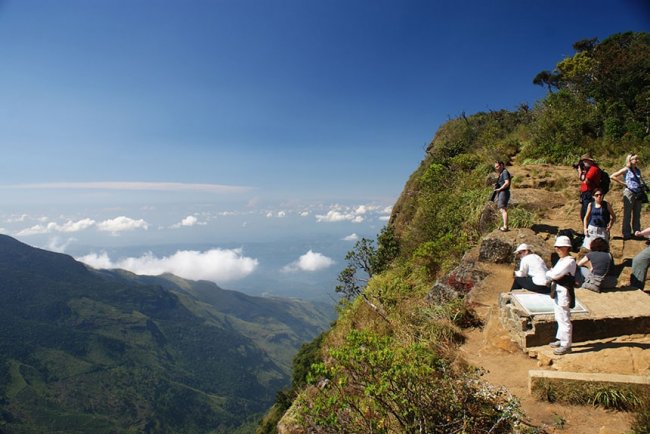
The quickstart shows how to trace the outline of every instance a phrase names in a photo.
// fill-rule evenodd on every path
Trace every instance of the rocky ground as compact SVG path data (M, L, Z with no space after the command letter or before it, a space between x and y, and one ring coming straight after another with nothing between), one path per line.
M537 401L528 393L528 370L549 369L571 372L587 372L644 375L650 375L650 333L574 343L574 353L563 356L555 356L545 347L531 353L532 357L513 342L499 321L497 313L499 292L508 291L512 280L514 263L481 263L477 265L487 276L470 292L470 299L484 323L482 328L469 331L462 352L469 362L484 369L486 380L497 385L503 385L519 398L530 423L544 428L547 432L596 433L623 433L629 430L632 414L585 406L572 406ZM508 167L513 177L512 204L534 211L539 217L532 230L513 230L505 234L498 234L510 239L511 243L525 242L533 244L541 250L550 249L557 229L572 229L583 232L579 217L578 191L579 183L572 168L544 165ZM621 237L622 189L612 182L612 190L607 197L619 219L613 229L611 249L616 264L622 266L618 287L623 288L629 283L631 257L647 246L643 241L623 241ZM647 208L642 211L642 227L650 226L650 216ZM467 255L468 262L478 259L478 247ZM650 292L647 302L650 308Z

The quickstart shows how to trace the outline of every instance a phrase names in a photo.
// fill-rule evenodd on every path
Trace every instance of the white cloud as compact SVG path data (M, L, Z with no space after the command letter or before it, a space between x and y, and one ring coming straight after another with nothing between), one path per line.
M355 241L359 240L359 236L355 233L353 233L343 238L344 241Z
M318 271L329 267L336 263L335 261L325 255L309 250L305 255L300 256L298 260L291 263L283 267L282 271L287 272L305 271L310 272Z
M121 268L113 264L106 252L102 252L101 254L91 253L82 257L76 258L77 260L97 269L104 269Z
M49 239L47 245L47 250L60 253L64 253L67 248L76 238L69 238L63 242L56 236Z
M306 217L310 215L310 212L308 211L303 211L298 214L302 217Z
M60 227L60 231L68 233L73 232L77 232L92 227L95 223L95 221L89 218L85 218L76 222L70 221L67 222Z
M194 216L191 215L186 217L179 223L183 226L192 226L198 223L198 219Z
M392 209L391 207L383 207L375 205L363 204L351 207L338 204L334 204L329 207L329 211L325 214L316 215L316 220L319 222L345 222L360 223L378 218L382 221L387 219L380 217L385 214L390 214Z
M386 215L378 217L379 220L383 221L387 221L391 218L390 217L389 215Z
M99 223L97 223L97 229L101 231L108 232L115 234L125 231L129 231L137 229L142 229L147 230L149 226L147 222L142 219L137 220L124 216L120 216L113 219L106 220Z
M150 253L136 258L132 257L123 259L113 262L104 251L102 254L93 253L76 259L95 268L106 269L120 268L142 275L159 275L165 273L171 273L183 278L195 280L209 280L218 283L241 279L252 273L258 267L258 260L253 258L243 256L242 249L212 249L204 252L194 251L178 251L170 256L159 258Z
M47 233L48 231L48 226L40 225L36 225L22 230L20 230L17 234L17 236L27 236ZM55 225L54 223L50 223L50 225Z
M279 218L283 218L287 216L287 212L283 210L281 210L276 212L270 211L266 212L265 217L268 218L275 218L273 217Z
M361 215L357 215L353 213L343 213L337 210L331 210L325 215L316 215L316 220L319 222L336 222L349 221L355 223L360 223L364 221L364 219Z
M190 227L197 225L204 225L207 223L203 222L199 222L199 221L196 216L190 215L180 220L182 221L171 226L171 228Z
M359 205L355 210L355 214L360 215L366 214L369 210L369 207L368 207L364 205Z
M29 218L30 217L26 214L21 214L23 215L14 215L9 217L6 221L9 223L23 222Z
M89 228L95 225L95 221L89 218L85 218L78 221L69 220L65 223L61 225L54 222L47 223L46 225L36 225L22 230L17 233L18 236L25 236L57 232L62 232L67 233L78 232Z

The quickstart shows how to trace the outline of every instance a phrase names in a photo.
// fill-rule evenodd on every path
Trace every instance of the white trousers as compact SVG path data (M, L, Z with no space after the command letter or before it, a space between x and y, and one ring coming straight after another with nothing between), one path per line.
M572 325L570 317L570 312L568 290L557 284L556 291L557 294L554 300L554 311L555 319L558 325L556 336L556 339L560 341L561 346L569 348L572 346Z

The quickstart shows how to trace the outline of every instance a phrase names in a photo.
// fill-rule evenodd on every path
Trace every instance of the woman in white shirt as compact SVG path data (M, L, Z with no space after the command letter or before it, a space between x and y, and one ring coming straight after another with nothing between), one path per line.
M550 288L546 286L547 281L546 274L548 270L546 265L540 256L531 252L530 247L524 243L518 246L515 252L520 258L520 264L519 269L514 272L515 278L511 290L520 289L526 289L534 292L547 294L550 292Z
M572 341L572 326L570 316L570 309L575 306L575 294L574 289L577 266L574 258L570 255L571 243L570 239L566 236L559 236L556 240L554 246L560 258L553 268L546 273L547 278L553 281L551 291L551 296L554 297L554 312L556 321L558 325L556 336L556 341L549 345L555 349L553 354L562 355L571 351Z

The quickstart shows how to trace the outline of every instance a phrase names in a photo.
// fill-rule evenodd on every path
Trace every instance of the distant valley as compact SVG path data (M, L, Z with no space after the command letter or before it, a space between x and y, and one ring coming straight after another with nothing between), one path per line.
M276 391L289 383L292 357L301 344L310 340L328 326L334 315L331 306L291 299L255 297L223 289L211 282L185 280L172 275L142 276L119 270L93 270L65 255L34 248L7 236L0 237L0 432L229 432L250 423L274 401Z

